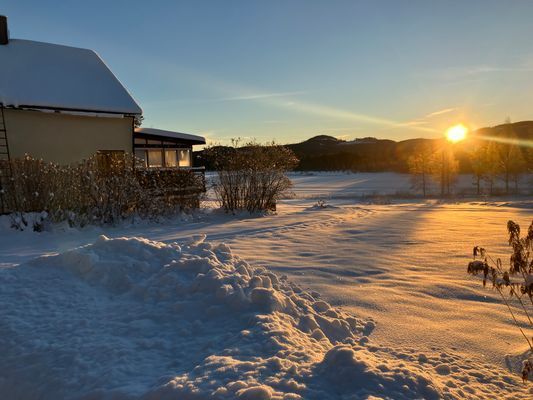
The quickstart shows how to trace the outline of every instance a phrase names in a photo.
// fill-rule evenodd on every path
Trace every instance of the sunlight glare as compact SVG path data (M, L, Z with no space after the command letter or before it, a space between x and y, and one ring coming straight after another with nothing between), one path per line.
M468 132L468 130L464 125L460 124L450 127L447 131L446 136L449 141L455 143L465 139Z

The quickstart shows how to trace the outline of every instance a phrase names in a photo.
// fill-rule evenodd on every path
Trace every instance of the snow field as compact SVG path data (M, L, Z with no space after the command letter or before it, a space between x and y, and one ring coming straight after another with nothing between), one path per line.
M362 397L387 393L387 398L440 398L440 392L422 367L405 368L404 363L375 355L376 348L368 348L368 336L374 324L348 315L319 299L318 294L308 292L263 268L254 268L231 252L227 245L204 242L205 236L195 237L185 244L155 242L140 238L109 239L102 235L95 243L51 256L40 257L20 266L1 270L0 277L2 309L0 336L0 349L4 355L0 361L0 369L5 372L0 382L0 393L14 399L40 398L127 399L132 398L155 399L301 399L337 398L344 395Z
M316 199L325 198L305 182L295 178L297 198L280 202L276 215L226 215L210 209L195 215L160 222L136 221L116 227L89 227L77 230L66 226L47 226L44 232L13 231L5 217L0 218L0 362L0 398L16 398L151 399L169 398L216 399L244 398L365 399L370 398L533 399L533 384L523 384L518 373L526 346L498 295L465 272L473 245L480 244L496 256L508 257L505 223L511 218L522 225L531 223L533 203L526 198L490 199L475 202L397 201L385 205L358 203L349 193L357 174L318 174L311 176L324 191L338 191L339 196L328 197L325 208L317 206ZM377 173L371 178L384 187L392 181ZM29 261L46 253L52 256Z

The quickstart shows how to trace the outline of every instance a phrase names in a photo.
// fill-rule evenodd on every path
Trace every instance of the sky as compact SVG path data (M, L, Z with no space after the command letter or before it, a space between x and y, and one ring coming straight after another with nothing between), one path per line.
M293 144L319 134L326 134L347 140L369 136L399 140L417 137L439 137L451 125L462 123L471 128L496 125L509 118L513 121L533 119L533 1L520 0L418 1L377 0L359 1L274 0L114 1L45 1L1 0L0 13L7 15L11 37L56 43L93 49L101 56L142 107L144 118L143 126L204 135L210 142L225 143L236 137Z

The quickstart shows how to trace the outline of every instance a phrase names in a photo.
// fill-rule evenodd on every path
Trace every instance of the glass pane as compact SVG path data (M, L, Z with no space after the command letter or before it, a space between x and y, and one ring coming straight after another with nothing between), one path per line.
M147 141L148 144L153 144L160 145L161 147L162 143L160 140L155 140L149 139Z
M135 152L135 156L140 159L143 160L144 164L144 166L147 166L146 162L147 162L146 156L146 152L147 151L143 150L136 149Z
M175 150L165 150L165 163L166 167L174 167L178 166L177 155Z
M148 159L149 167L162 167L163 165L162 160L162 151L160 150L148 150Z
M146 139L142 138L135 138L134 141L135 144L146 144Z
M180 149L179 151L178 149L179 161L179 166L182 167L191 167L190 150L188 149Z

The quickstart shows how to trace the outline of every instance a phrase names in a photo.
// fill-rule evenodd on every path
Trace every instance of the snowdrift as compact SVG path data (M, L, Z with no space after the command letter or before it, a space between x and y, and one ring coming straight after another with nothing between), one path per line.
M421 365L409 365L390 357L369 342L367 335L374 324L348 315L321 300L316 292L308 292L263 268L253 267L233 254L227 245L205 242L205 236L194 237L187 243L166 244L139 238L109 239L102 235L95 243L52 256L42 257L16 267L0 269L0 353L0 398L21 399L35 398L48 399L66 398L93 399L326 399L349 398L434 399L442 397L438 382L434 382Z

